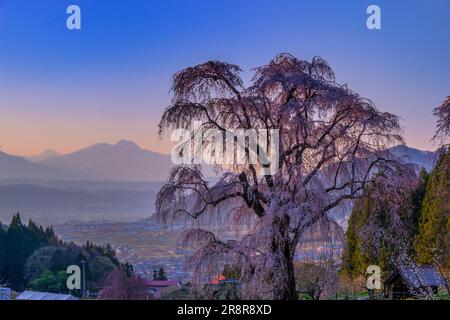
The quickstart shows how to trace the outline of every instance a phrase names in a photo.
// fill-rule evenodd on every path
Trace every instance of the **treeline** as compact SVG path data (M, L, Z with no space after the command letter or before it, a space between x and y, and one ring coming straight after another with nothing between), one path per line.
M389 192L384 183L376 183L365 189L364 197L356 201L351 215L346 233L346 247L344 251L342 268L344 273L353 279L365 274L367 266L374 264L379 265L385 276L402 264L413 263L424 265L432 264L444 270L450 268L450 148L441 153L434 169L429 174L422 168L413 189L406 186L398 186L394 192Z
M97 246L90 242L80 246L73 243L64 243L56 236L52 227L43 228L31 220L26 224L22 223L20 214L18 213L13 216L11 223L7 226L0 224L0 284L8 286L17 291L28 289L58 293L68 293L66 282L67 277L66 270L69 265L81 265L81 261L85 261L87 289L94 292L100 289L108 273L120 265L115 252L109 244L105 246ZM71 293L79 295L80 291ZM132 268L128 265L124 265L128 269Z

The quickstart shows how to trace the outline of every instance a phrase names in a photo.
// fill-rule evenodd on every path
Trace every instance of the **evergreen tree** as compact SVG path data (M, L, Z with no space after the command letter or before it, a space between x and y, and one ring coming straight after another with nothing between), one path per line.
M360 275L364 275L369 265L377 265L383 270L387 271L395 268L394 264L397 257L405 253L409 256L413 256L413 241L418 229L418 223L423 195L427 178L427 173L423 169L412 188L400 185L395 192L386 192L387 184L377 182L365 189L364 196L356 201L349 219L348 228L345 235L346 241L343 257L343 270L351 279Z
M5 229L1 222L0 223L0 285L1 285L5 282L6 276L6 240L5 242L6 233Z
M6 277L9 283L14 289L21 290L24 288L24 274L23 272L25 263L27 259L36 249L40 247L41 243L35 229L30 229L26 226L22 224L21 218L19 213L14 215L10 225L6 233L6 261L7 265L6 270Z
M417 256L417 261L422 264L428 264L437 263L450 269L450 171L450 148L441 154L427 182L425 195L422 204L421 213L419 223L419 232L416 238L416 243L415 248Z
M157 278L157 280L167 280L167 277L165 271L163 267L160 267L158 271Z
M342 269L350 278L354 278L364 273L367 264L366 260L362 255L360 250L361 244L357 231L363 224L367 217L368 213L370 210L368 198L365 202L362 199L356 202L349 219L347 230L345 234L346 242L346 246L344 250L342 264Z
M124 263L126 264L122 264L123 269L126 271L128 277L130 277L134 274L134 270L132 265L130 263L126 262Z

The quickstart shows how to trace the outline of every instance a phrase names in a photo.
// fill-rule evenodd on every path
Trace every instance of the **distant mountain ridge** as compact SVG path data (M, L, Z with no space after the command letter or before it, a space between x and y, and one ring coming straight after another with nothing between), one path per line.
M160 154L143 149L133 142L122 140L113 145L104 143L96 144L87 148L68 154L43 160L39 163L64 171L75 171L79 173L81 177L90 180L131 181L162 181L167 178L167 174L173 166L169 156Z
M390 149L391 152L404 163L411 163L416 165L420 167L424 167L429 172L434 166L436 159L436 152L424 151L406 146L407 145L399 145L391 148Z
M128 181L132 182L145 181L165 181L173 165L169 155L165 155L143 149L133 142L125 140L121 140L115 144L99 143L68 154L61 155L54 151L48 150L41 154L27 159L0 152L0 179L38 180L109 181ZM403 145L399 145L390 149L392 153L406 163L412 163L431 171L435 160L435 152L423 151Z
M76 175L66 170L61 171L61 170L47 166L43 164L32 162L21 157L10 155L0 151L0 179L44 179L51 180L76 179Z
M39 163L39 162L53 158L59 157L61 155L54 150L48 149L46 150L40 154L32 156L26 157L24 158L32 162L36 162Z
M45 180L125 181L164 181L173 165L169 155L164 155L143 149L131 141L122 140L115 144L99 143L72 153L61 155L52 150L48 150L39 155L26 158L14 156L0 151L0 179L11 179L28 180L32 179Z

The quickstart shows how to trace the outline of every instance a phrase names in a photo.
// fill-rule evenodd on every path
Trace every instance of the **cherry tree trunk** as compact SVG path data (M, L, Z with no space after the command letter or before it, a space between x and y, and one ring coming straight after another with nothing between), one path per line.
M297 295L295 285L294 265L293 263L294 253L291 249L291 240L289 236L289 216L285 215L275 215L272 224L272 239L270 247L270 268L268 281L272 284L272 296L274 300L293 300L297 299Z

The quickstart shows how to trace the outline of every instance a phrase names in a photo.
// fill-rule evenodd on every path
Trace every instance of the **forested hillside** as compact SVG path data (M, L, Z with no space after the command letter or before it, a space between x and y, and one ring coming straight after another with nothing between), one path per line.
M423 169L412 186L414 187L399 186L396 198L392 198L386 190L387 185L382 183L375 184L365 189L364 197L356 201L350 218L346 236L346 245L343 258L343 272L352 278L365 274L367 266L373 264L379 265L386 275L400 264L406 260L414 261L420 264L433 264L445 269L450 267L449 252L450 232L450 150L442 152L435 167L429 174Z
M120 264L110 245L102 246L97 246L90 242L80 246L73 243L64 243L56 236L52 227L43 228L31 220L25 225L21 220L20 214L18 213L13 216L11 223L7 226L0 224L0 284L5 284L18 291L26 289L31 289L58 293L67 292L66 280L67 276L66 270L69 265L80 265L83 259L86 264L86 275L87 287L92 291L97 291L100 287L107 274Z

